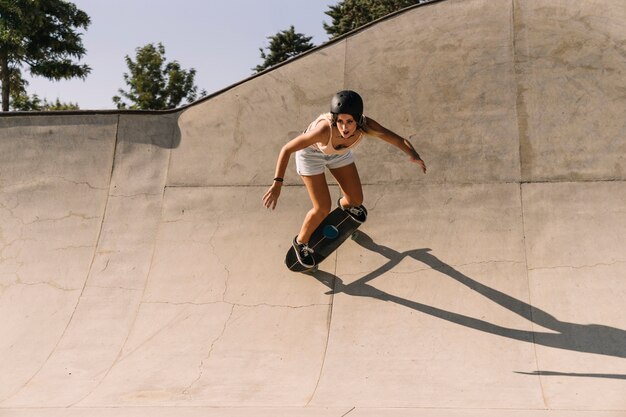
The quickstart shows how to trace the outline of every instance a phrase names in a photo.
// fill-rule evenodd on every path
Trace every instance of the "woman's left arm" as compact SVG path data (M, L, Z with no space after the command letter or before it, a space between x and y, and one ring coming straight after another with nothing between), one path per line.
M425 174L427 170L424 162L411 143L394 132L381 125L372 119L368 117L366 123L365 134L376 137L397 147L409 156L411 161L419 165L424 173Z

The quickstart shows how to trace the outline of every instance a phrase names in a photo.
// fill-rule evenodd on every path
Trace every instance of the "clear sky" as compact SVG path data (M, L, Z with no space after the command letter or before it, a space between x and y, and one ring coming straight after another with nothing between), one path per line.
M92 71L85 81L78 79L56 82L40 77L30 77L27 69L23 70L29 83L27 92L48 100L77 103L83 110L104 109L115 109L112 99L119 88L127 89L122 76L128 71L125 61L126 54L134 59L136 49L150 43L164 43L167 61L178 61L184 69L196 68L196 85L210 94L252 75L254 67L262 62L258 48L269 46L267 38L294 25L296 32L313 37L312 42L318 46L329 39L323 28L323 22L330 23L331 19L324 12L339 1L326 0L72 0L75 5L90 16L91 24L82 37L88 53L80 62L90 66Z

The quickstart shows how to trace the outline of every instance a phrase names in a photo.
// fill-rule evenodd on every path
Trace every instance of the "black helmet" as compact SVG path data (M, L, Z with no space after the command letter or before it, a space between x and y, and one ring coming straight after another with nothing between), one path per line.
M332 99L331 102L330 112L334 115L343 114L349 114L353 116L358 123L360 121L363 113L363 101L359 94L351 90L344 90L335 94Z

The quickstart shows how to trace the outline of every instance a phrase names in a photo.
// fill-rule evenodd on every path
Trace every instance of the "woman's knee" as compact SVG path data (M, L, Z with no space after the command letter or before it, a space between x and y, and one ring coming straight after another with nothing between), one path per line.
M324 205L316 206L311 209L311 212L315 217L323 219L329 215L331 210L330 209L330 204L326 205L325 203Z

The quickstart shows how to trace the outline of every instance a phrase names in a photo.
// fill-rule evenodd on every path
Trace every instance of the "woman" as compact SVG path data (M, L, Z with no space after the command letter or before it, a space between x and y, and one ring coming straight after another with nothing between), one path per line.
M293 245L300 263L307 268L315 267L315 261L312 255L313 251L307 245L313 232L331 211L331 196L324 172L328 168L340 186L343 196L336 203L357 221L362 223L366 221L367 211L363 205L363 193L361 183L351 150L357 146L365 135L380 139L397 147L408 155L411 161L419 165L425 174L426 167L424 162L408 140L387 129L372 119L363 116L363 101L355 91L345 90L335 94L331 101L330 113L322 114L301 134L282 147L277 163L273 183L262 199L266 208L274 209L280 195L284 177L291 153L296 153L297 172L301 176L309 194L313 207L307 214L299 234L294 238Z

